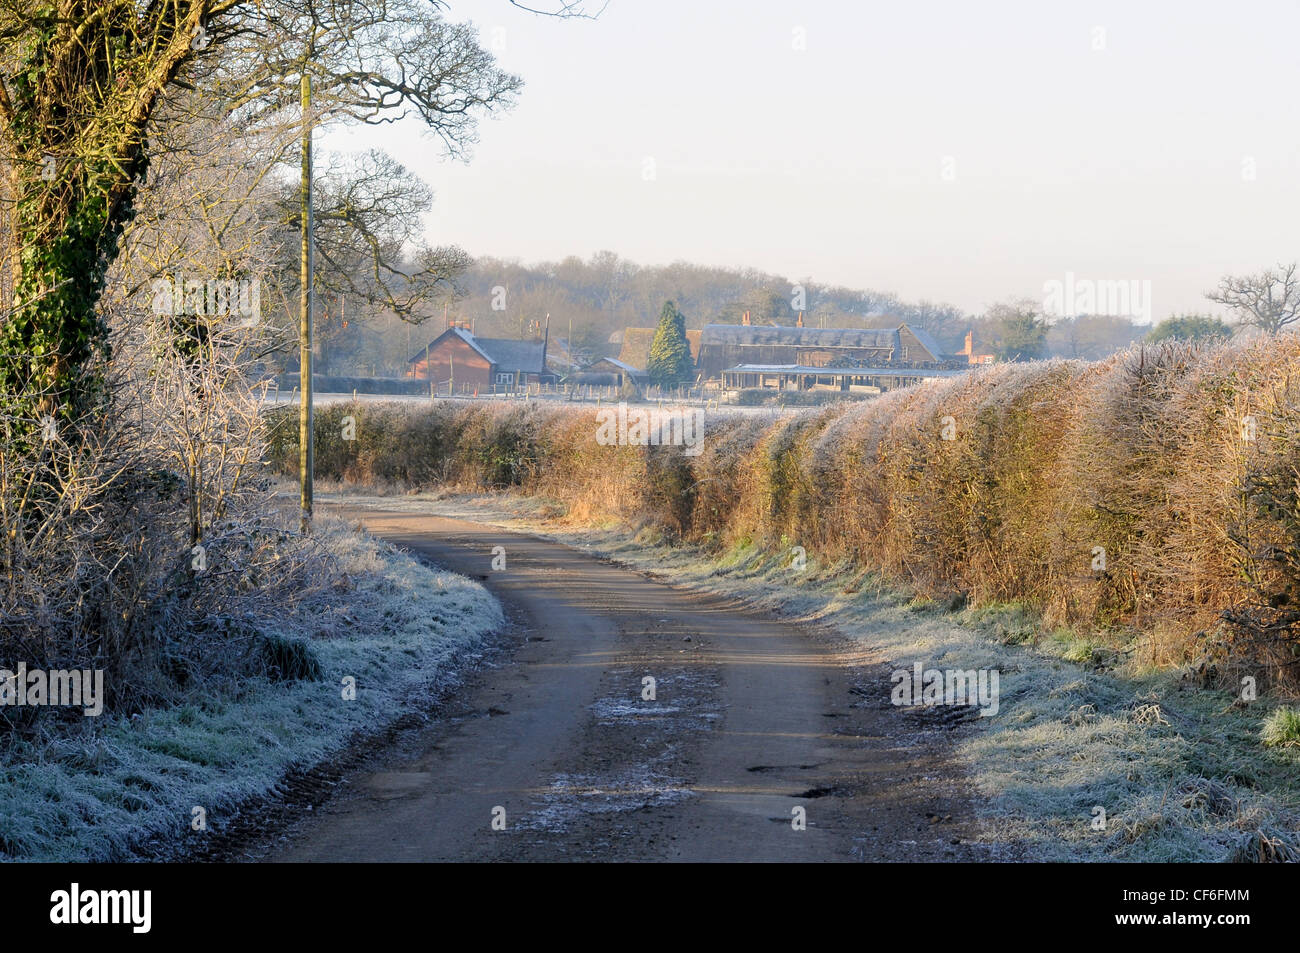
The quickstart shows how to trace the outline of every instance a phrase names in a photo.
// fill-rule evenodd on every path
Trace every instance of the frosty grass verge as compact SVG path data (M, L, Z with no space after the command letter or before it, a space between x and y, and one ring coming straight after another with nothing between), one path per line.
M331 637L311 640L323 673L320 681L276 682L250 678L238 696L211 697L198 704L147 712L135 718L109 717L80 736L10 746L0 761L0 860L93 861L124 859L139 845L156 837L179 844L183 838L205 836L191 830L192 808L204 807L208 830L219 830L227 814L246 800L270 793L291 769L315 766L339 751L356 732L391 724L419 695L449 685L465 666L477 660L485 638L504 624L500 604L480 585L455 574L431 569L383 542L345 531L339 520L318 520L355 587L342 610L334 606ZM356 677L356 700L343 701L341 681L346 674Z

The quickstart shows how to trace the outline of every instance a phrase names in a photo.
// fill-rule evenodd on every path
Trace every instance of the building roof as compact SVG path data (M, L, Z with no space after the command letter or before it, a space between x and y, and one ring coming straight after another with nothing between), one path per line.
M644 369L648 365L650 350L657 328L637 328L629 327L623 331L622 344L618 359L631 367ZM687 330L686 335L692 360L697 360L701 341L701 330Z
M702 342L707 346L776 346L781 347L891 350L897 356L902 354L903 332L910 334L920 346L928 351L933 361L943 361L945 356L940 346L928 332L903 323L896 328L816 328L792 326L758 326L719 324L705 325Z
M898 367L819 367L800 365L774 365L742 364L726 369L723 373L754 373L827 376L836 375L896 377L948 377L968 373L966 370L946 370Z
M923 346L933 355L936 360L944 360L945 354L938 343L929 332L922 329L915 328L909 325L903 324L899 330L906 328L918 341Z
M862 348L897 348L899 344L898 331L892 328L866 329L849 328L845 329L817 328L790 326L756 326L721 324L708 324L703 330L703 343L707 345L784 346Z
M542 362L546 343L540 340L528 341L508 339L479 337L462 328L456 327L447 329L425 348L418 351L407 362L414 363L424 360L427 351L448 335L454 335L460 338L499 371L516 371L532 373L546 373Z
M476 338L477 343L487 352L499 371L503 370L544 373L544 342L493 338Z
M642 369L632 366L616 358L608 357L604 357L593 362L582 370L589 370L603 364L608 364L621 371L636 375L640 375L644 373Z

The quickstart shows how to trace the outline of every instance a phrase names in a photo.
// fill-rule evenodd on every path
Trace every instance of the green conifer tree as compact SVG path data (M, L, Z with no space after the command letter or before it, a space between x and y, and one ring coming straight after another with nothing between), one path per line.
M662 387L671 387L691 382L694 376L694 364L686 334L684 317L672 301L665 301L651 346L646 371L651 382Z

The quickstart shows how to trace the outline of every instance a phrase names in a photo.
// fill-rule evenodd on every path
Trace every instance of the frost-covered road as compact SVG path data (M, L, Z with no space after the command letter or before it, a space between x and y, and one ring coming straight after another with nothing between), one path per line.
M379 756L382 768L356 777L297 826L270 859L291 861L586 860L780 861L977 859L987 854L972 842L975 822L959 776L935 736L917 736L888 702L888 673L858 651L823 635L745 611L722 598L680 590L550 541L458 519L369 511L355 513L371 531L452 570L481 579L508 608L512 647L503 663L474 677L444 719ZM504 549L505 569L492 569L494 546Z

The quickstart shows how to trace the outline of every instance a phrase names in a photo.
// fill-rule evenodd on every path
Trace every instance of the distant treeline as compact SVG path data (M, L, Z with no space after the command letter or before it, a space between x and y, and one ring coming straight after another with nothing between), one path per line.
M794 325L801 310L807 326L844 327L892 327L904 322L930 332L948 353L961 351L967 331L973 331L977 344L991 351L1001 333L997 314L972 315L952 305L923 300L910 303L891 293L788 278L754 269L713 267L680 262L659 266L643 266L603 251L586 261L575 257L529 265L490 257L478 258L461 281L468 295L453 307L483 335L516 337L526 334L531 323L551 314L551 335L567 337L571 318L576 348L592 358L618 352L609 337L629 326L653 326L665 300L672 300L684 314L688 328L698 329L709 323L739 323L747 310L753 323ZM1057 320L1047 332L1042 355L1093 360L1102 358L1139 339L1151 329L1124 317L1092 316Z

